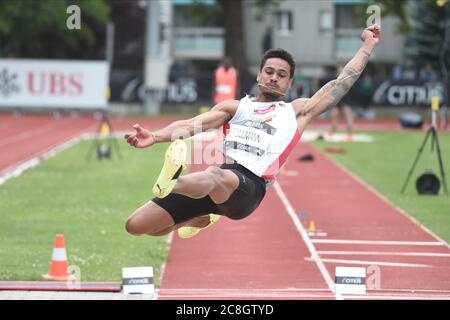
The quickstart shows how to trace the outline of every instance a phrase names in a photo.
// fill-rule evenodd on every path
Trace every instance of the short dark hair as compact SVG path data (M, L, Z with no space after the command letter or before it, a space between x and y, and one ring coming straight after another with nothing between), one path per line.
M260 70L260 72L263 68L266 62L269 58L279 58L284 60L289 64L290 68L290 78L292 79L294 75L295 69L295 62L291 54L285 50L280 48L276 49L270 49L266 51L261 61Z

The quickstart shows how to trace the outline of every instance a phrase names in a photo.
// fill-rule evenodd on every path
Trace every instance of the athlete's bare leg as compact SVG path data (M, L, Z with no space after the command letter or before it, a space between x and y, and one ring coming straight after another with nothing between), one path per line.
M217 167L209 167L204 171L194 173L179 177L176 185L172 192L182 194L190 197L199 199L209 195L214 203L221 203L225 202L239 185L239 179L231 170L224 170ZM128 219L126 225L126 230L133 235L141 235L146 234L156 236L167 234L182 226L205 227L209 222L209 216L206 215L194 218L184 223L176 225L170 214L151 200L141 207L136 210Z
M164 229L157 233L151 234L148 235L157 236L161 236L166 235L173 231L177 230L178 228L186 226L202 228L206 227L210 222L210 218L209 215L202 215L204 216L196 217L186 222L179 224L174 225L170 227Z
M186 222L176 225L171 216L166 210L162 208L152 201L149 201L134 212L127 220L126 227L127 232L134 235L141 235L146 234L156 236L165 235L183 226L188 226L203 227L209 224L209 215L206 215L194 218Z
M346 123L346 126L347 132L350 136L352 134L353 122L353 116L351 108L349 106L345 105L344 107L343 105L343 111Z
M205 171L193 173L179 177L176 185L172 191L174 193L185 195L192 198L199 199L209 195L214 203L219 204L227 201L233 192L235 191L239 184L239 179L236 174L230 170L226 170L211 166L206 169Z
M175 224L173 219L169 213L165 210L152 201L149 201L135 211L128 219L125 226L128 233L135 235L141 235L145 234L154 235L159 233L163 230L171 227Z
M339 114L339 110L336 106L332 108L331 113L331 127L329 132L327 133L331 136L337 131L339 118L338 119Z

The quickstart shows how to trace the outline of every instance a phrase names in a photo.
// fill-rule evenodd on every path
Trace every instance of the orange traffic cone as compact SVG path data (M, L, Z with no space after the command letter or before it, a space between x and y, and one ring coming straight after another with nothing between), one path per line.
M71 280L75 280L75 276L67 272L68 268L67 255L64 243L64 234L57 234L55 237L55 241L49 273L42 276L46 280L62 281Z
M308 227L307 232L311 233L315 233L316 232L316 228L314 220L311 220Z

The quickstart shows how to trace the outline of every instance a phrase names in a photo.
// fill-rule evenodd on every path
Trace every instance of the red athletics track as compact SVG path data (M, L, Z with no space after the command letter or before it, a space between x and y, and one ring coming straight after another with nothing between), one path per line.
M71 139L79 136L83 133L94 133L98 129L100 120L90 116L86 116L75 118L67 117L55 118L51 116L43 115L26 115L15 117L9 114L0 114L0 177L8 171L20 164L35 157L38 157L47 151ZM114 130L121 131L132 131L132 125L138 121L144 126L150 128L159 128L173 121L175 118L166 117L168 118L153 119L149 118L144 119L132 118L113 118L111 124Z
M394 207L366 185L306 143L300 143L294 151L278 184L268 190L267 195L261 206L248 218L241 221L234 221L223 218L214 226L191 239L183 240L174 235L159 292L159 299L450 299L450 250L447 244L431 234ZM371 289L363 296L337 295L332 292L335 266L369 267L379 275L378 288L372 276ZM306 211L309 217L327 236L307 236L297 214ZM305 153L314 153L315 162L300 162L296 160Z
M215 226L192 239L182 241L174 236L159 293L159 299L331 299L339 298L382 299L403 299L450 298L450 251L447 245L425 231L345 171L307 144L301 143L296 148L277 187L270 188L266 198L258 210L249 218L237 222L223 218ZM55 119L47 116L22 116L17 118L0 113L0 172L41 153L83 132L94 132L98 127L99 120L88 117ZM330 288L335 265L368 267L368 263L379 266L381 274L381 290L369 290L367 295L355 297L335 295ZM300 224L295 214L306 210L309 218L314 219L318 228L327 233L327 237L301 237L297 228ZM115 131L129 131L134 123L139 121L145 127L158 128L174 120L170 118L160 120L127 118L111 120ZM397 122L356 123L356 130L399 130ZM316 160L311 163L295 161L298 157L307 152L313 152ZM312 251L319 254L313 262L310 258Z
M99 124L99 120L89 116L84 116L76 118L66 117L56 118L46 115L24 115L16 117L6 113L0 113L0 177L7 171L25 161L42 154L46 151L86 132L95 132L98 128ZM133 123L140 122L144 127L153 128L159 128L177 119L176 117L167 117L154 119L150 118L118 118L116 117L111 119L113 129L117 131L131 131ZM397 120L388 121L375 121L359 120L355 122L355 130L402 130ZM319 120L314 123L314 128L323 128L327 122Z
M99 120L89 116L83 116L76 118L66 117L56 118L46 115L23 115L18 117L5 113L0 113L0 177L18 165L34 157L38 157L48 150L84 133L97 131L99 124ZM117 131L132 131L132 125L137 122L148 128L159 128L179 118L174 117L146 118L123 118L113 117L111 120L113 129ZM355 130L401 130L400 126L397 121L360 121L355 121ZM315 122L315 128L321 128L326 124L322 119Z
M335 266L378 266L380 271L381 290L370 290L367 296L380 297L388 297L397 296L413 298L417 296L428 297L450 298L450 250L447 244L387 202L384 198L370 187L315 149L310 144L302 143L295 151L286 169L287 173L280 179L280 184L291 204L297 212L306 211L310 219L314 219L317 228L327 233L327 237L312 237L312 242L328 271L334 277ZM304 153L313 153L315 162L300 162L296 160Z
M295 228L278 197L273 190L269 190L265 199L256 212L246 219L237 222L223 217L211 228L190 239L180 239L177 235L173 235L168 260L165 266L160 289L158 293L158 299L268 299L307 298L330 299L335 297L323 281L314 264L304 260L307 253L305 243L301 241ZM192 165L192 171L202 170L207 165Z

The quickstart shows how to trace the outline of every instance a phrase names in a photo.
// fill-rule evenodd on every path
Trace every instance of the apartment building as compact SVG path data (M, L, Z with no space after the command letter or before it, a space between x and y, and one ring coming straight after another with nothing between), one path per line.
M278 6L272 7L263 14L263 18L259 21L255 19L259 11L252 0L244 1L243 17L244 27L243 33L246 57L252 71L256 73L263 50L263 39L270 28L272 47L281 47L292 53L296 61L306 76L317 77L324 76L328 68L351 58L361 44L359 36L366 23L357 16L354 9L357 4L367 3L367 0L288 0L280 1ZM205 25L199 25L189 15L191 0L172 0L174 8L173 53L174 58L210 61L219 61L224 54L224 33L220 19L214 19L214 13L217 6L215 0L205 0L204 4L210 8L210 18ZM397 19L393 17L382 17L381 22L383 30L383 39L370 61L379 65L393 65L401 61L404 37L397 32Z
M245 5L245 41L247 58L252 68L256 71L262 52L262 40L268 29L272 29L272 47L281 47L292 53L303 74L309 77L324 77L328 69L338 64L348 61L361 45L360 34L366 23L359 18L355 11L355 5L368 2L363 0L286 0L280 2L280 6L272 12L267 12L263 20L257 21L251 18L256 14L257 9L248 2ZM401 61L404 37L396 31L397 25L396 17L382 17L381 22L383 33L383 38L370 60L377 65L393 65Z

